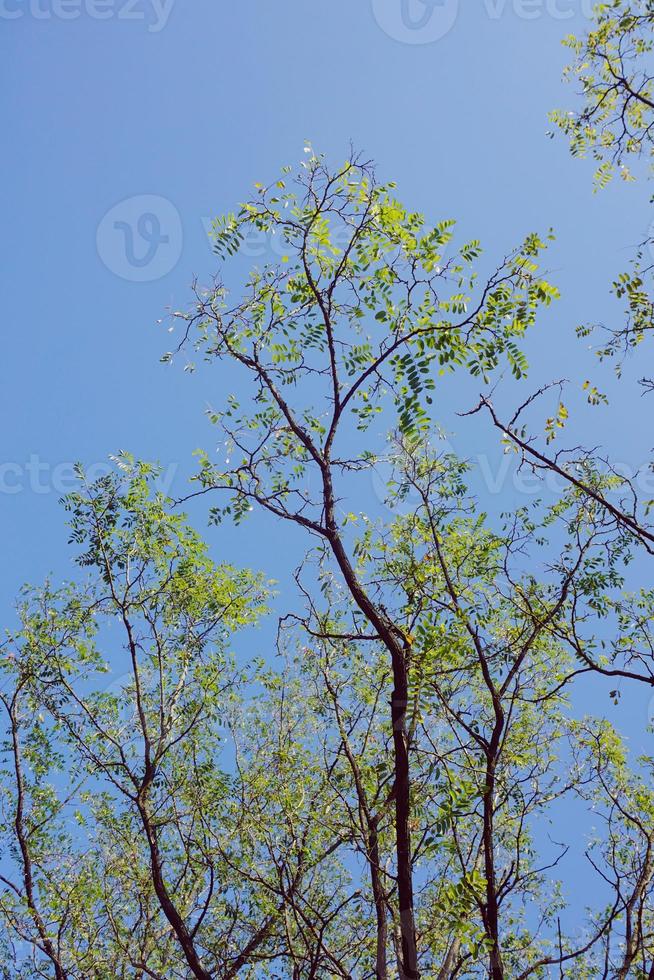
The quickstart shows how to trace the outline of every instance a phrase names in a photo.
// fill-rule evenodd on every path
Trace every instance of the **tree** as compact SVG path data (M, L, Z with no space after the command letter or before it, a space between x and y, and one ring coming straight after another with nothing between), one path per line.
M391 523L362 531L357 550L359 572L368 589L384 598L385 606L412 639L409 742L412 767L412 828L417 841L412 869L420 884L416 912L420 966L427 976L538 976L545 967L556 965L563 975L580 976L594 968L594 953L608 933L621 936L625 912L619 896L612 907L595 909L582 940L565 933L565 899L546 879L568 853L565 843L546 861L534 839L537 824L571 796L602 796L594 763L582 758L585 732L600 729L615 740L611 727L587 718L581 725L571 719L567 692L571 681L587 669L588 652L572 643L581 635L591 651L598 639L587 633L613 582L626 542L619 528L610 536L603 520L589 519L584 501L573 497L549 510L518 513L500 534L490 531L463 482L464 468L456 460L428 457L416 446L409 453L399 450L392 493L415 501L406 515ZM352 811L360 800L361 839L372 823L376 831L374 855L384 855L388 846L388 779L393 775L385 759L378 680L365 700L359 692L383 667L383 652L373 636L354 631L348 594L335 588L323 596L324 612L304 586L309 613L300 623L313 645L303 651L304 673L323 674L338 713L343 750L356 776ZM546 535L560 540L562 531L569 539L553 569ZM380 877L392 904L394 881L386 873ZM529 913L540 917L535 929ZM580 759L568 768L565 758ZM327 563L322 574L332 581ZM372 844L363 851L371 860Z
M235 305L221 282L197 291L195 307L183 314L181 350L191 339L207 359L239 368L251 397L243 406L235 396L209 418L222 429L232 463L226 467L203 455L198 495L227 495L211 509L216 524L229 515L239 523L255 505L307 533L316 545L309 579L299 577L308 612L293 619L306 635L305 659L321 665L311 673L332 713L349 776L351 824L363 855L375 917L375 976L389 976L388 945L394 949L399 977L507 976L536 974L550 964L580 964L624 912L620 899L578 946L562 937L542 939L520 920L526 897L536 893L544 871L530 865L529 822L559 794L547 785L557 762L548 756L543 769L527 749L551 723L553 743L573 736L559 701L572 678L593 666L591 637L582 651L572 643L584 609L589 617L611 588L621 588L621 563L629 560L630 536L617 516L589 509L585 496L569 495L550 513L519 517L501 536L486 527L477 502L465 501L462 463L438 457L430 446L437 372L464 370L485 381L504 362L520 378L527 365L519 341L557 291L539 275L535 261L544 244L533 235L480 286L473 268L481 249L475 241L447 261L442 254L451 237L450 221L431 228L396 201L393 185L378 185L371 165L353 156L335 172L309 149L302 172L289 183L288 172L214 227L218 255L234 255L251 227L280 237L288 254L280 265L252 271ZM382 428L393 431L391 496L402 499L411 488L419 500L409 519L376 526L358 506L356 480L389 459ZM559 557L541 565L543 575L519 573L512 563L538 541L540 527L560 545ZM379 707L388 699L392 708L385 730L392 762L388 769ZM524 779L537 787L529 800L520 794ZM566 648L583 663L566 669ZM541 929L552 928L552 917L544 908ZM442 732L447 749L433 739ZM533 713L535 703L549 721Z
M575 61L566 70L566 78L581 81L580 109L552 112L552 120L569 138L572 155L583 156L588 152L601 164L595 175L598 187L606 187L617 165L624 179L633 180L625 160L643 155L650 158L654 152L652 87L654 82L651 60L654 7L650 1L613 0L595 6L594 25L585 37L570 36L563 42L575 53ZM561 399L556 413L547 419L544 429L546 446L541 446L527 418L528 410L554 388L562 389L562 382L545 385L525 399L509 419L503 418L486 395L470 413L486 412L508 448L518 452L522 464L536 474L555 473L589 501L591 508L599 507L610 521L616 521L650 554L654 543L654 532L648 519L652 501L641 499L634 482L617 473L609 460L582 449L550 451L546 448L565 425L569 412ZM615 358L617 375L621 376L624 359L649 337L654 325L652 283L654 238L650 235L640 246L630 270L619 275L612 285L612 292L627 305L624 325L605 327L608 338L595 349L600 359ZM606 397L588 380L583 385L591 405L606 404ZM584 324L576 332L585 339L596 328ZM639 383L649 392L654 384L646 375ZM648 670L631 675L652 683ZM629 672L619 667L617 676L629 676ZM636 602L647 604L648 598L644 594Z
M56 978L236 976L244 965L270 956L280 933L282 915L278 876L285 867L290 894L312 870L298 849L315 840L313 815L301 826L290 827L278 791L284 763L278 755L268 756L267 765L276 778L274 803L258 770L231 776L220 764L231 725L235 725L245 678L227 654L232 634L259 619L267 596L261 577L211 562L201 541L161 497L150 492L151 469L126 460L127 473L106 477L68 497L73 541L84 550L77 562L92 573L88 583L29 591L21 603L22 628L5 642L3 703L7 725L3 834L14 871L2 876L1 914L9 935L29 943L32 952L12 975L47 976L49 962ZM107 688L108 669L118 669L120 680ZM280 732L273 742L260 739L261 752L270 751ZM257 805L243 806L250 796Z
M184 328L180 348L194 345L246 393L209 414L226 439L230 464L202 455L196 495L210 498L212 519L243 521L255 506L307 540L295 579L302 607L285 609L261 659L250 638L271 597L262 575L215 562L174 503L151 491L153 468L121 456L115 473L71 494L65 501L84 579L25 591L20 607L21 627L7 637L2 658L4 719L0 936L12 977L78 980L258 977L303 980L435 977L439 980L654 977L652 906L654 815L649 784L652 758L632 761L607 720L575 715L574 687L580 676L654 682L651 591L626 592L626 570L652 534L633 500L612 501L617 477L600 473L593 455L582 456L572 472L566 455L537 450L522 421L534 395L504 424L486 394L479 404L528 465L561 470L568 487L552 505L538 501L493 521L470 489L467 463L440 449L435 413L441 374L468 373L482 385L507 366L519 380L527 368L522 338L557 292L537 271L543 242L533 234L480 285L477 241L445 257L453 233L451 221L431 227L396 201L393 185L378 185L372 165L353 156L335 171L310 150L297 178L287 174L215 226L217 252L233 254L251 227L281 236L288 253L279 265L253 270L235 304L222 283L196 290L194 308L174 315ZM558 818L592 807L600 822L586 849L567 838ZM566 894L585 852L595 883L585 916L572 906ZM368 509L370 475L384 469L389 508L376 518ZM549 443L567 420L563 404L546 425ZM250 644L242 664L230 649L240 632Z
M149 493L149 467L124 461L128 472L101 480L67 499L80 563L92 573L88 582L30 591L23 597L21 630L5 645L3 692L6 729L2 833L12 870L3 870L0 915L12 978L191 977L365 977L402 975L404 948L397 894L393 741L384 707L395 683L384 639L371 632L323 547L296 579L307 600L306 614L284 616L279 640L287 662L281 671L254 661L250 670L237 669L225 650L233 632L257 620L266 597L260 577L211 563L201 542L163 498ZM411 650L407 740L412 770L410 816L419 968L438 977L538 976L551 964L564 976L592 976L600 955L630 963L654 959L649 930L652 822L641 777L629 772L619 740L607 723L572 720L566 692L575 671L566 630L601 602L607 584L602 560L619 561L623 538L610 539L575 498L540 514L543 532L558 521L570 538L547 582L520 570L527 549L532 567L550 560L534 514L522 511L499 533L489 529L465 486L465 466L451 458L429 455L420 444L397 449L391 492L415 504L379 530L365 525L358 537L356 575L407 636ZM608 833L594 841L593 865L614 891L609 907L596 907L580 940L561 925L566 901L547 876L565 859L566 844L543 847L536 839L538 821L574 795L589 800L606 815ZM106 686L107 667L124 657L127 675ZM638 860L617 845L630 833Z
M254 501L279 518L299 525L328 545L348 590L368 625L386 646L393 675L391 722L393 735L396 868L402 939L402 972L408 978L418 977L410 826L411 800L407 714L409 695L410 644L402 630L364 588L353 565L337 515L338 477L372 466L375 450L358 445L354 458L338 457L343 431L353 426L364 434L381 411L380 393L390 390L400 432L411 440L428 428L434 364L448 370L463 365L475 375L486 375L504 358L518 376L526 364L516 342L533 321L539 306L550 302L557 292L537 272L535 258L544 246L535 234L506 259L482 288L476 290L473 263L481 250L477 241L464 245L457 256L445 261L442 251L451 239L451 221L426 230L422 216L409 212L392 196L393 186L378 186L371 166L353 157L333 174L309 149L305 176L296 188L287 189L284 176L270 187L259 187L258 197L215 225L217 254L236 252L248 228L279 235L289 250L287 267L255 271L247 283L243 300L230 309L222 285L197 296L197 310L186 316L186 335L199 326L200 344L209 358L229 360L247 372L255 395L253 410L241 414L236 400L217 420L242 457L240 465L223 474L205 456L202 479L206 487L231 490L230 510L240 519ZM319 489L314 497L304 488L307 470L315 471Z
M654 3L650 0L611 0L596 5L593 28L583 37L568 36L565 42L576 58L566 70L566 79L580 82L580 107L566 111L558 110L552 113L552 121L569 139L573 156L585 156L589 151L599 165L594 178L598 187L603 188L610 182L616 168L624 180L635 179L629 167L630 161L644 157L650 165L654 162L654 66L652 62L654 19ZM601 358L615 358L618 372L625 357L650 335L654 324L654 307L652 279L654 236L650 233L640 245L631 269L620 274L612 285L613 293L627 305L624 325L609 328L607 341L599 345L597 352ZM652 386L652 380L646 377L641 382L648 391ZM582 326L580 336L587 336L592 330Z
M654 116L654 75L651 63L651 53L653 49L654 5L650 0L609 0L595 6L593 28L582 39L571 35L564 42L576 59L566 70L565 76L568 81L579 81L581 106L578 110L552 112L552 121L569 138L572 155L583 156L589 151L600 165L595 177L599 186L605 186L617 165L624 179L633 179L627 164L631 157L652 157Z

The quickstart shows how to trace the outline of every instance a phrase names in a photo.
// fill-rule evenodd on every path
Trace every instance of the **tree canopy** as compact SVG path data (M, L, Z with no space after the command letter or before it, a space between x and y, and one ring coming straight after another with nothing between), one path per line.
M79 466L77 489L63 499L77 568L70 581L24 588L0 657L2 725L0 816L0 969L7 980L75 980L390 979L654 978L654 756L635 757L604 711L583 711L578 693L591 678L616 702L624 684L654 688L654 590L631 576L652 558L654 529L635 485L590 449L560 447L569 414L560 382L529 389L510 418L496 408L495 393L507 379L528 386L527 336L559 294L540 266L551 235L535 232L490 264L479 240L458 243L452 219L430 222L403 204L395 184L379 182L374 164L354 151L337 167L308 145L298 172L289 168L212 226L220 273L208 288L195 283L190 306L172 314L182 336L162 360L201 359L219 379L225 402L208 413L228 460L204 450L186 501L172 500L155 489L157 466L121 454L112 473L92 482ZM552 115L576 155L593 154L604 186L613 167L652 153L651 2L599 4L588 36L566 41L576 60L567 73L581 82L580 108ZM467 462L442 444L439 427L444 381L472 379L483 393L469 409L524 469L561 478L559 493L491 515ZM245 524L252 513L282 525L302 550L291 594L223 554L222 522ZM645 246L634 267L613 285L628 306L628 320L599 348L600 357L628 354L652 329ZM226 275L252 229L282 242L282 260L250 269L236 287L227 288ZM182 511L189 498L206 503L212 530L205 541ZM530 424L533 407L554 393L556 407L539 432ZM369 507L373 477L394 507ZM591 405L604 397L592 381L584 382Z

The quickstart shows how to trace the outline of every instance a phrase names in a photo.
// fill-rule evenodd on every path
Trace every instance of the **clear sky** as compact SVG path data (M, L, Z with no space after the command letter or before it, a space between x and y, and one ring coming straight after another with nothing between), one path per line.
M567 56L559 42L566 33L585 30L588 0L358 0L0 0L0 54L5 140L2 194L4 303L0 390L3 424L0 453L1 609L8 614L20 583L68 573L71 558L58 501L75 460L98 465L120 449L176 467L176 491L183 492L195 448L216 441L202 413L207 402L219 403L227 390L212 372L192 378L158 361L171 342L157 319L189 302L191 278L207 279L216 268L205 231L207 221L247 197L255 180L271 178L282 164L299 162L305 140L340 162L351 142L376 160L382 177L397 180L399 196L434 220L456 217L464 240L480 236L490 257L500 258L528 232L553 227L558 235L547 262L564 296L530 343L534 383L554 376L595 374L616 400L611 370L600 370L573 329L581 321L609 321L616 312L607 287L647 232L647 187L618 185L593 195L590 164L572 161L562 140L547 139L547 112L572 97L559 80ZM581 410L574 424L586 442L602 443L625 465L642 464L650 447L646 422L649 405L632 386L611 409ZM209 531L215 555L258 566L283 581L287 534L267 521L255 520L243 530ZM452 445L470 453L488 452L491 468L499 465L492 433L458 422ZM470 408L475 392L450 383L443 410ZM629 695L630 716L645 725L647 696L641 691ZM514 498L511 487L497 495L499 506Z

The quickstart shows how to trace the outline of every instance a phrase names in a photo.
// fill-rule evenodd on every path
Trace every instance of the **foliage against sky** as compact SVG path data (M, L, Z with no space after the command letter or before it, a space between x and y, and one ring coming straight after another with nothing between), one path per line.
M545 392L531 393L509 422L497 416L491 394L507 373L528 386L525 337L559 293L539 269L547 236L533 233L486 276L478 240L457 245L450 219L430 227L359 155L334 168L308 145L303 167L257 189L252 200L214 224L216 251L222 262L238 252L248 228L281 237L286 253L277 265L254 269L236 297L222 284L196 289L193 307L175 315L185 341L213 366L226 388L237 370L247 377L247 399L232 397L209 415L230 449L227 465L204 452L194 494L207 500L213 522L244 521L255 507L305 536L305 557L295 576L297 590L264 657L256 637L274 584L228 563L215 563L174 502L153 491L154 468L122 456L114 475L81 486L65 500L80 572L73 583L28 589L20 600L21 625L3 644L4 773L1 913L5 976L71 978L392 977L635 977L654 976L652 758L634 760L608 720L577 712L574 693L581 677L596 676L617 700L623 683L653 685L652 590L627 587L628 568L653 545L646 502L589 451L557 449L569 417L562 394L539 442L522 417ZM600 180L627 155L650 155L651 81L642 74L652 11L616 2L601 6L589 37L571 42L585 107L554 119L572 139L573 153L589 150L600 160ZM485 392L476 409L502 430L505 447L538 473L555 469L567 483L555 504L533 503L494 523L470 488L467 462L439 448L439 385L448 373L471 375ZM405 506L384 520L370 520L358 484L380 465L391 466L386 492ZM637 269L624 287L630 306L626 350L647 337L652 308ZM565 898L578 864L567 861L575 848L596 881L582 914ZM241 633L249 653L244 666L231 652Z

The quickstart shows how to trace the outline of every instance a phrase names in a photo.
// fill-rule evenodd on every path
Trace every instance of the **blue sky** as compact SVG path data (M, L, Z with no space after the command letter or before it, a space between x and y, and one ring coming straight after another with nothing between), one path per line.
M589 0L436 0L433 9L418 0L265 0L0 0L0 58L6 139L2 193L6 295L0 385L3 431L0 465L0 510L4 558L0 570L1 609L8 617L19 585L71 569L59 501L75 459L96 466L120 449L175 467L177 492L193 469L192 450L215 442L202 410L225 396L224 380L209 371L192 378L158 361L171 342L157 319L189 302L191 279L207 280L216 267L205 233L206 223L248 195L255 180L271 178L283 164L300 161L305 140L340 162L350 142L376 160L382 177L397 180L399 196L432 219L458 218L462 240L481 237L489 259L499 259L532 230L557 231L547 263L564 296L529 342L534 383L556 376L595 376L616 402L610 410L582 408L575 415L575 437L601 444L632 468L648 457L647 404L629 381L618 392L610 369L601 369L573 332L577 322L608 322L618 312L607 287L648 231L647 186L616 184L600 194L592 194L592 164L572 161L562 140L547 139L547 112L573 96L559 80L566 57L560 39L587 26ZM287 533L256 518L246 529L210 532L214 553L284 578ZM490 468L500 465L490 430L454 421L453 411L471 406L475 391L454 381L443 389L443 420L454 429L453 446L468 454L489 453ZM645 722L647 696L635 691L629 709ZM498 507L513 499L510 486L495 497ZM643 372L633 363L627 378Z

